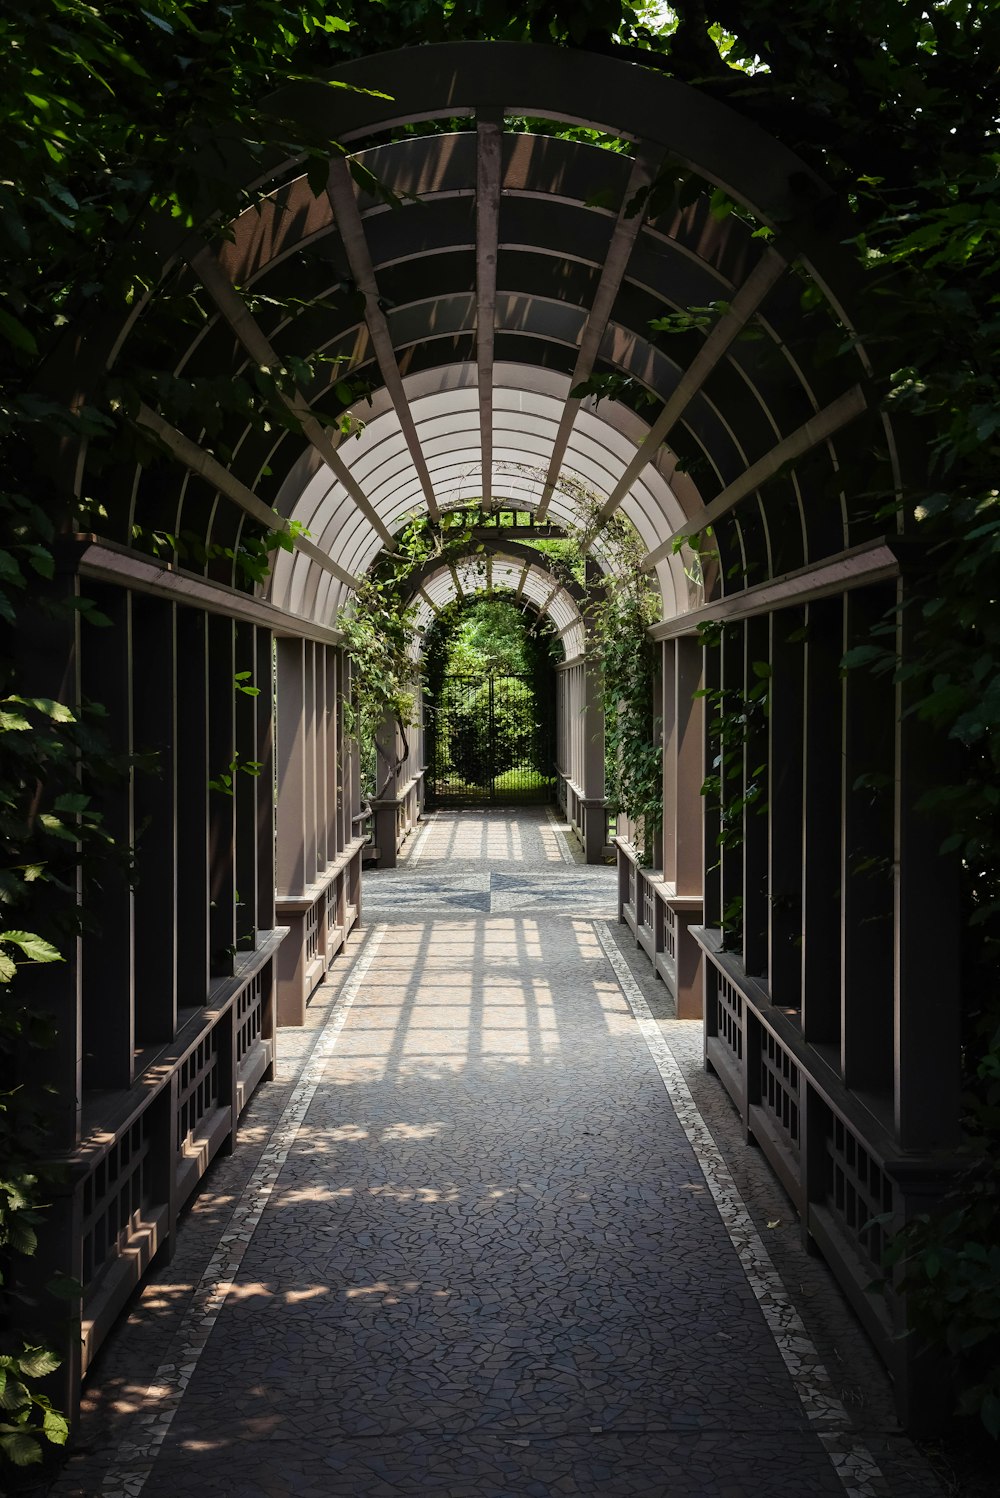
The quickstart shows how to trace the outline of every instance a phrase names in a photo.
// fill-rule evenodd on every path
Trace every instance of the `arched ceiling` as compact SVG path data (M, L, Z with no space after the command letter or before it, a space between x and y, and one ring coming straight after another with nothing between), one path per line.
M586 628L581 608L584 590L553 573L546 564L546 558L528 546L502 540L502 534L492 546L448 560L432 559L412 577L411 584L416 626L421 635L430 625L436 615L453 601L484 593L501 593L516 604L522 602L550 622L568 663L582 658L586 644Z
M148 402L138 414L174 460L117 476L117 539L152 550L163 533L197 535L210 551L206 570L221 581L245 526L267 524L272 507L303 530L292 553L278 553L267 591L273 604L314 623L333 624L358 577L385 551L411 516L470 505L513 507L553 524L591 531L619 513L638 531L669 618L704 601L680 538L712 525L716 591L739 589L834 555L869 538L873 520L850 490L848 457L880 447L892 458L892 435L872 406L870 362L850 318L855 276L837 203L798 158L730 110L651 70L578 51L515 44L461 43L366 58L337 70L337 79L391 98L301 83L271 101L275 111L310 122L351 151L357 172L335 151L325 191L315 195L296 161L275 162L264 179L235 153L226 167L232 181L257 179L264 195L216 242L165 227L162 277L120 329L100 333L88 357L128 370L131 353L168 342L177 376L226 382L321 352L327 373L283 397L298 420L251 426L243 418L193 411L170 422ZM652 327L688 307L704 309L692 327ZM558 138L554 122L601 133L603 141ZM617 376L607 393L572 394L594 376ZM354 435L341 434L346 379L356 382L347 393ZM613 566L613 550L599 534L593 548L604 566Z

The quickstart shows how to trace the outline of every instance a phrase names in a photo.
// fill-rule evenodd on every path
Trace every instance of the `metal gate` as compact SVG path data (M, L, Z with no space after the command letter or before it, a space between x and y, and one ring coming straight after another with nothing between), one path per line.
M554 783L554 693L535 694L530 677L510 674L481 677L447 677L435 700L426 703L427 773L426 784L428 802L431 806L542 803L550 800Z

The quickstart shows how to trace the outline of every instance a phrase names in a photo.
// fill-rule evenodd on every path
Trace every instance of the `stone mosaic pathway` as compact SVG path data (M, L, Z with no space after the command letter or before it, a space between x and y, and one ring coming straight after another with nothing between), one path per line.
M762 1240L781 1220L780 1191L760 1175L756 1212L730 1156L734 1122L716 1087L698 1106L697 1027L669 1021L664 991L635 964L614 920L615 871L581 866L551 814L439 814L415 834L399 869L365 877L365 931L311 1006L305 1032L282 1032L281 1080L254 1099L238 1154L216 1166L185 1226L176 1258L148 1288L89 1380L80 1449L53 1490L56 1496L351 1498L547 1498L551 1495L668 1495L672 1498L932 1497L938 1489L892 1423L885 1387L821 1269L797 1261L788 1234L776 1263ZM867 1390L860 1418L844 1388Z

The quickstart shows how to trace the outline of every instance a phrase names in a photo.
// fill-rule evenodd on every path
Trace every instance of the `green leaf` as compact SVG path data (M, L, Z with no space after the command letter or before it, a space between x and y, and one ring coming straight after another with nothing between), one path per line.
M20 1432L16 1433L0 1434L0 1450L14 1466L23 1467L40 1463L43 1458L39 1442L32 1436Z
M15 930L0 932L0 942L6 942L19 947L29 960L40 963L63 961L62 954L48 942L34 934Z
M65 1445L69 1435L69 1424L65 1417L55 1410L46 1409L44 1413L42 1430L45 1437L49 1442L55 1445Z
M18 1357L18 1361L22 1375L27 1378L36 1379L44 1377L53 1372L60 1366L61 1361L57 1355L48 1349L40 1347L28 1347Z
M60 795L54 803L54 811L76 814L84 812L90 804L91 798L83 793L76 792Z
M33 335L16 317L0 308L0 332L8 343L24 352L34 355L38 352L36 340Z
M65 705L45 697L26 697L19 695L12 695L2 700L4 701L34 708L55 722L64 723L72 723L77 721L73 712Z

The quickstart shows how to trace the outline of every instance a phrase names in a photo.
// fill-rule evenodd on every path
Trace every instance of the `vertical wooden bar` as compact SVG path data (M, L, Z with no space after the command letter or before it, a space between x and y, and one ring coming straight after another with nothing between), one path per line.
M678 758L680 734L677 713L677 641L667 640L660 645L663 716L662 796L662 868L664 879L671 884L676 884L677 870L677 825L679 814Z
M296 638L279 638L277 643L277 805L276 875L279 895L300 895L306 886L306 788L304 760L306 751L305 701L306 688L304 643Z
M257 757L261 770L255 781L256 826L255 841L257 868L256 907L256 923L259 930L268 931L275 927L275 808L274 785L275 768L274 741L275 734L274 641L269 631L259 628L256 632L256 683L260 692L255 700Z
M876 676L868 667L850 670L845 677L843 737L842 941L842 1013L841 1060L844 1083L853 1090L890 1093L893 1075L894 994L894 846L895 690L890 675ZM872 587L845 596L845 650L870 641L872 627L883 620L894 596L883 587Z
M675 871L674 880L677 894L701 896L703 892L704 848L703 816L705 799L701 793L704 776L704 699L696 695L701 690L704 665L704 654L700 641L693 637L681 637L674 642L676 646L674 677L676 741L675 771L676 775Z
M946 783L950 749L910 708L916 693L908 681L896 686L896 737L894 887L894 1126L899 1143L904 1150L936 1151L958 1146L961 1135L961 947L960 872L957 852L943 856L939 848L950 830L941 817L917 806L931 785ZM911 640L915 621L912 609L904 608L905 575L898 590L897 651L911 660L918 646Z
M318 834L316 752L317 730L317 680L316 659L317 651L322 648L313 642L307 642L305 648L304 704L304 779L306 843L305 852L305 882L310 885L316 880L318 857Z
M236 625L235 651L235 731L236 753L240 764L247 767L235 776L236 935L235 939L237 950L243 952L253 949L256 943L258 898L258 810L260 759L257 737L258 719L257 698L251 694L261 690L258 680L258 652L255 626L241 622Z
M177 924L177 677L175 604L137 594L133 600L133 632L142 654L133 689L133 737L138 763L135 779L136 869L135 889L136 999L136 1029L139 1042L169 1041L176 1034L178 937Z
M113 840L114 851L84 879L84 906L95 925L85 932L83 943L83 1089L127 1089L133 1080L135 1051L135 989L134 910L127 860L133 839L132 771L125 767L132 752L132 630L130 593L117 587L88 586L88 595L111 621L110 628L88 631L81 656L83 696L105 707L104 729L112 756L120 762L107 783L92 785L91 809L101 813L103 830Z
M178 1011L206 1003L209 983L209 956L208 719L207 618L201 611L179 607L177 617L177 657L180 664L177 709L177 748L178 970Z
M706 927L717 928L721 926L723 903L721 849L718 841L721 822L719 796L713 793L704 797L703 837L704 841L703 862L703 918ZM708 698L702 721L702 779L708 781L721 773L716 759L720 751L718 741L712 732L712 720L716 717L715 694L721 689L722 673L722 642L716 645L703 645L703 675Z
M602 862L606 836L606 817L603 803L605 794L605 734L599 668L588 660L581 667L581 683L583 695L583 710L580 723L582 761L580 782L584 801L583 815L584 851L587 864L596 864Z
M223 616L210 615L208 620L209 758L210 779L224 787L210 790L209 803L210 897L210 957L212 973L220 977L233 973L236 941L235 807L237 778L242 775L236 757L234 686L235 666L234 621ZM225 776L230 776L231 784L225 789Z
M769 652L769 620L764 616L748 619L744 626L743 690L748 704L743 757L743 961L746 973L760 976L766 974L768 957L768 816L766 811L768 742L767 722L759 701L751 702L752 694L760 692L770 671Z
M768 968L771 1003L797 1011L801 1002L802 861L802 783L804 610L788 608L770 616L771 650L768 775Z
M339 836L338 773L339 736L338 671L337 651L333 648L328 648L325 653L325 744L323 768L325 785L327 841L328 862L335 862L341 847Z
M837 1048L838 1054L829 1059L839 1065L841 965L841 828L843 795L841 759L843 695L839 664L843 651L843 598L835 597L811 602L807 607L803 715L801 893L802 946L801 959L801 1022L804 1038L813 1045Z

